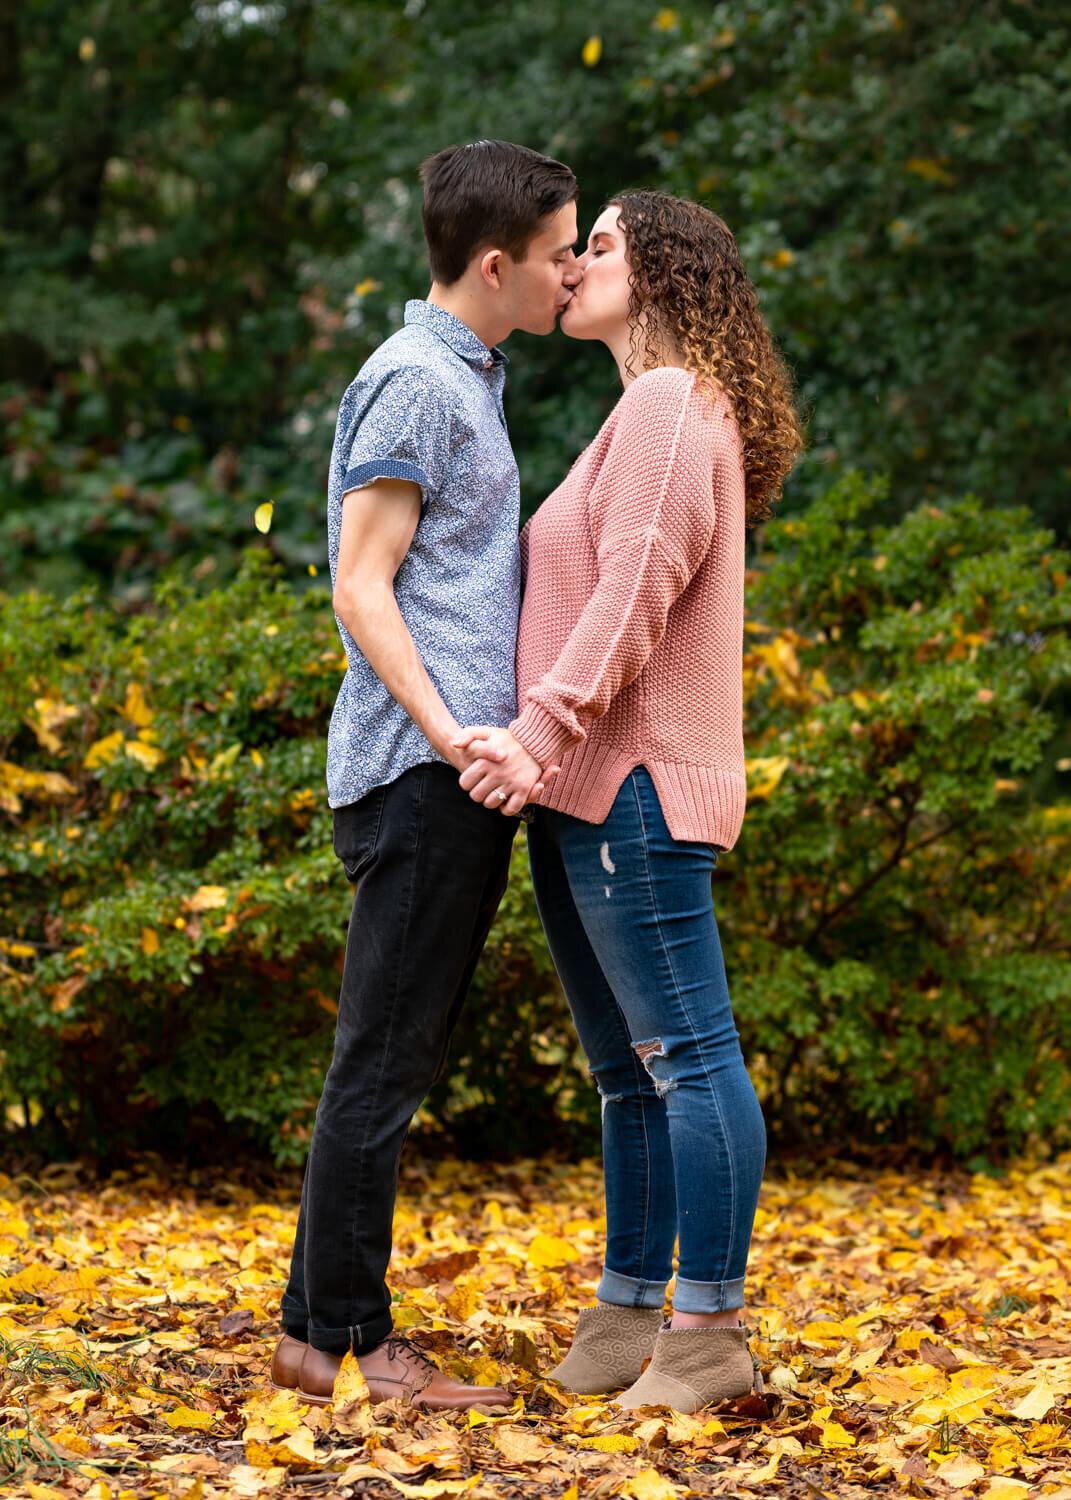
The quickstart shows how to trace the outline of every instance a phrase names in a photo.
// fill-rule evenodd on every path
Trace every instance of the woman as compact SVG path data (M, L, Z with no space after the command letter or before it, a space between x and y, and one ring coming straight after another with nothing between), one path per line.
M789 382L726 224L701 206L658 193L634 192L613 200L595 223L581 264L585 275L560 323L569 337L604 341L617 361L625 392L598 435L526 528L521 545L527 576L518 647L519 714L510 731L538 767L553 767L529 831L531 867L540 916L601 1098L608 1232L597 1306L582 1311L571 1350L551 1374L566 1389L589 1394L621 1389L620 1407L665 1404L686 1411L750 1391L755 1374L742 1323L746 1262L766 1150L763 1117L742 1058L729 1000L710 891L718 851L732 848L742 823L746 793L742 730L742 652L745 525L765 515L801 445ZM478 800L515 812L521 789L489 760L467 770L461 783ZM671 1323L661 1323L677 1236L680 1257Z

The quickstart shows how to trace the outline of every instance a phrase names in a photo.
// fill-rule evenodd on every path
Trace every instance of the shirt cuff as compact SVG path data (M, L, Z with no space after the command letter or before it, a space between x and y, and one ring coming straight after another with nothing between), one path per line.
M341 491L343 495L352 490L364 487L381 478L391 478L405 480L416 484L420 487L422 504L429 498L430 484L427 474L421 466L409 461L391 458L383 458L363 461L350 467L344 477Z
M536 761L543 771L553 764L558 764L562 755L582 740L583 736L574 735L553 714L536 702L529 701L521 713L509 726L510 731Z

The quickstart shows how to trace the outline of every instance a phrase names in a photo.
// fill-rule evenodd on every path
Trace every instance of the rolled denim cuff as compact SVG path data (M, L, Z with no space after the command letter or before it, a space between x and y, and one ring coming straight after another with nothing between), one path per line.
M673 1299L673 1311L700 1314L717 1313L743 1308L745 1301L745 1277L730 1281L710 1282L691 1281L677 1276Z
M653 1282L616 1272L604 1266L602 1275L596 1294L599 1301L625 1306L662 1309L665 1302L667 1282Z

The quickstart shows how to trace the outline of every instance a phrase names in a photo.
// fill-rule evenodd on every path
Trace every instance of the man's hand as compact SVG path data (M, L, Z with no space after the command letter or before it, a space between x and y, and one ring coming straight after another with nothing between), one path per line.
M461 774L460 785L477 802L511 816L517 815L526 803L537 801L548 783L560 771L558 766L548 768L545 774L527 750L505 729L492 726L468 726L452 740L452 746L462 753L476 757Z

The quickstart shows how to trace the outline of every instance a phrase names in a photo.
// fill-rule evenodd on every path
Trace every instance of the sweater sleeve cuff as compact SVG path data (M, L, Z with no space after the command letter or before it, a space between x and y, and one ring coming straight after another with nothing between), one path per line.
M573 735L553 714L536 702L529 701L520 714L509 726L510 731L529 753L542 769L558 763L562 754L582 741L583 735Z

